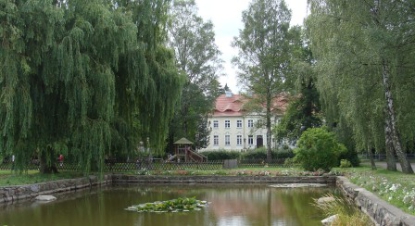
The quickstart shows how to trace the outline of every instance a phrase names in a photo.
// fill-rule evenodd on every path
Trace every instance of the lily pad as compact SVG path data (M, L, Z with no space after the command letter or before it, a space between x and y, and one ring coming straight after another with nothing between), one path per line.
M181 212L196 211L200 210L207 205L207 202L205 201L198 200L194 198L179 198L177 199L170 200L164 201L158 201L151 203L147 203L135 205L126 208L125 210L137 212L154 212L158 213L169 212Z

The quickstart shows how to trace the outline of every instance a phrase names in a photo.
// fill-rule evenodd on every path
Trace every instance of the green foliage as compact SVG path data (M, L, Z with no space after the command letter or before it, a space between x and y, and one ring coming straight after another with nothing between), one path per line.
M326 196L323 198L330 199L329 201L318 202L318 200L315 200L315 206L323 211L324 214L328 217L336 215L335 220L329 225L338 226L342 225L345 226L364 226L373 225L373 223L369 217L365 213L361 211L353 205L351 205L344 199L336 197L330 196Z
M284 165L290 167L291 167L297 163L295 159L296 158L286 158L284 162Z
M266 160L268 152L267 151L265 148L259 148L252 151L248 151L241 154L241 159L255 159L255 160L259 159ZM283 150L273 150L271 151L271 155L272 159L277 159L290 158L294 157L293 151L289 150L281 149Z
M233 58L232 62L239 68L238 77L240 81L247 89L247 91L254 93L256 98L250 98L250 103L246 105L246 111L250 112L254 112L264 117L263 124L267 131L267 148L268 146L267 160L271 160L271 118L277 114L281 114L280 109L274 107L274 101L289 78L290 56L290 45L292 38L289 32L289 25L291 17L291 13L283 0L254 0L250 5L248 9L242 13L242 19L245 27L240 31L239 36L234 39L233 46L238 48L238 56Z
M183 197L185 198L179 198L166 201L162 201L151 203L147 203L128 207L126 210L132 211L143 212L175 212L190 211L199 210L206 205L207 202L198 200L193 197L191 198Z
M408 20L412 15L406 8L414 6L412 1L371 1L364 4L357 0L309 0L311 13L306 22L307 32L310 39L310 46L315 58L315 71L318 76L317 85L322 101L322 106L326 114L326 120L330 126L337 127L335 130L341 140L348 143L347 146L357 150L368 150L375 149L380 152L386 150L389 156L397 155L405 172L414 173L403 152L414 143L414 104L408 91L415 88L413 81L415 52L412 48L414 33L412 21ZM387 162L392 165L396 163Z
M315 88L306 88L311 90L303 91L298 99L294 99L290 102L289 106L280 123L275 129L276 138L280 141L287 138L290 142L295 141L300 137L302 132L309 128L318 127L322 125L321 115L318 115L319 111L317 107L315 107L316 103L314 102L318 102L318 94L316 97L316 92L317 92ZM311 96L307 96L310 92L314 92Z
M262 147L254 150L250 150L245 152L221 150L207 151L202 152L202 154L208 157L208 159L213 161L216 160L238 159L251 160L266 160L267 158L267 149ZM280 149L282 150L272 150L271 154L272 158L273 159L277 159L290 158L294 157L294 153L290 150L284 149Z
M289 101L289 105L281 121L274 130L275 137L280 141L287 138L291 143L297 141L303 131L309 128L318 127L322 125L322 117L320 105L319 94L316 84L317 77L313 69L314 60L313 55L301 28L302 27L295 27L290 30L291 38L293 39L293 43L291 47L291 63L290 78L285 84L285 89L292 91L294 94Z
M352 166L351 162L349 160L345 159L341 159L340 164L340 168L348 168Z
M241 153L238 151L233 151L219 150L217 151L205 151L201 153L206 156L207 156L208 160L211 161L220 160L235 159L239 159Z
M299 162L304 169L310 171L322 170L326 171L330 171L332 167L338 166L339 158L340 154L347 151L344 145L339 143L336 139L334 134L328 131L324 128L312 128L304 132L300 138L297 144L298 148L294 149L295 156L295 160Z
M3 44L0 56L0 82L1 92L0 130L3 131L0 141L0 155L16 154L16 166L20 170L25 170L25 166L33 157L39 157L44 172L49 171L53 166L56 156L61 153L78 162L86 174L91 170L102 170L105 155L114 155L120 152L129 153L135 150L140 140L150 140L144 144L151 147L154 152L162 152L166 135L166 129L172 117L184 80L176 68L173 52L165 46L166 33L163 29L167 22L166 15L169 2L164 0L114 1L89 1L73 0L63 3L59 1L41 0L37 1L0 1L0 8L5 10L0 15L2 23L1 35Z
M353 149L347 149L347 151L340 154L339 159L344 159L350 162L351 164L351 166L356 167L360 165L360 160L357 152Z
M182 74L187 78L181 93L181 98L177 103L174 117L169 126L169 150L173 150L173 143L180 138L185 137L192 140L195 149L207 147L209 140L208 141L210 129L207 126L207 116L211 111L214 104L214 99L218 96L219 86L218 78L222 67L220 57L220 53L215 43L215 35L213 25L210 21L205 22L198 14L195 1L191 0L172 0L171 15L168 28L169 34L169 44L174 51L176 60L176 65Z

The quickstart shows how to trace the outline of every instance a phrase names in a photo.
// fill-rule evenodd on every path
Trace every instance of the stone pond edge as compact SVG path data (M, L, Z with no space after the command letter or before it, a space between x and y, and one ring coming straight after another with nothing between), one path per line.
M304 183L315 183L335 185L349 201L353 203L362 211L369 216L376 225L397 226L415 226L415 216L406 213L394 206L384 201L365 189L358 186L350 182L346 177L340 176L298 176L294 177L286 176L163 176L147 175L143 176L139 175L120 175L115 174L111 175L104 175L101 181L97 176L93 176L71 179L67 179L26 185L6 186L0 187L0 204L27 199L33 199L39 195L48 195L78 190L98 186L105 186L115 184L144 184L151 183L172 184L176 183L187 184L231 183L250 184L281 184Z
M389 226L415 226L415 216L408 214L404 212L400 209L386 202L367 190L356 185L350 182L347 178L342 176L338 176L336 180L336 187L340 189L343 194L347 199L353 203L362 211L371 218L371 219L376 225Z

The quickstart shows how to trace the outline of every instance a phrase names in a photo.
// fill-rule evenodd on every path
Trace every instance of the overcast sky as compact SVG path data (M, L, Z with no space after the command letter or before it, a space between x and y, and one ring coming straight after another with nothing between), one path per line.
M237 86L236 69L231 63L231 58L237 55L237 49L232 48L231 45L233 38L239 35L239 30L243 29L242 19L241 15L243 11L247 9L251 0L195 0L196 3L199 9L199 15L206 21L211 20L215 27L216 43L222 53L221 57L224 61L225 74L227 75L220 78L221 85L223 86L227 83L230 88L234 93L238 93L241 87ZM291 25L301 25L307 11L307 0L286 0L287 5L292 11L292 18Z

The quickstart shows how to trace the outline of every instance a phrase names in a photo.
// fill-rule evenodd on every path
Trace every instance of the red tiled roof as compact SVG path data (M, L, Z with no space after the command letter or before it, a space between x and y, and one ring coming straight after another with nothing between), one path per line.
M222 94L216 99L214 116L241 116L243 113L243 107L244 103L248 101L245 97L239 94L234 94L231 96L227 96L226 94ZM277 107L278 113L284 113L286 110L288 103L288 97L285 95L279 95L275 100L273 106L274 110Z

